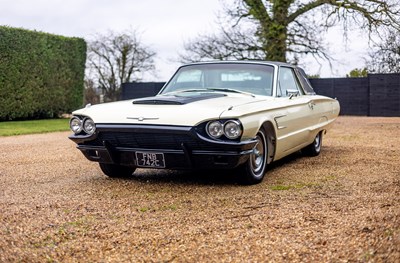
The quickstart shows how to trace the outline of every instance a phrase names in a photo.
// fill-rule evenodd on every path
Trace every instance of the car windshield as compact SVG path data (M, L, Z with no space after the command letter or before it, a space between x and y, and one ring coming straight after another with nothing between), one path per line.
M273 78L274 67L269 65L255 64L250 64L243 63L239 64L221 63L214 64L204 64L182 66L159 94L164 94L186 92L200 92L204 91L211 92L216 91L231 92L269 96L272 96Z

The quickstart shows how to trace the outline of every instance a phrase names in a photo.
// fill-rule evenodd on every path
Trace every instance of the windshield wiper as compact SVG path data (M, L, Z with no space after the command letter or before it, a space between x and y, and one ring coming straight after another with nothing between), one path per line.
M209 90L216 91L229 92L242 94L247 95L254 97L256 96L252 93L242 91L234 89L224 88L208 88L210 89L206 89Z

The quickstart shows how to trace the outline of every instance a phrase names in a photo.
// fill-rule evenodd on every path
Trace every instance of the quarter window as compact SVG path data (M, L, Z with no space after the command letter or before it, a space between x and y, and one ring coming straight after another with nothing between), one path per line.
M293 69L292 68L284 67L280 67L279 74L279 80L277 92L277 96L279 97L283 97L287 96L288 92L286 91L291 90L297 90L302 94L300 86Z

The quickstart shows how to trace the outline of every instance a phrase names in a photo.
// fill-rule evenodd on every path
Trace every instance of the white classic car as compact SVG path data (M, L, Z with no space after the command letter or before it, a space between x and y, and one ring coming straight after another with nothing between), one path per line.
M71 130L75 133L68 138L77 143L77 147L89 160L98 162L102 171L109 177L130 177L137 168L192 169L214 169L227 168L236 170L244 183L254 184L262 181L268 164L300 150L311 156L317 156L321 150L322 137L339 114L340 107L337 100L315 94L302 69L285 63L262 61L226 61L198 63L181 66L156 96L138 99L88 106L74 112L70 122Z

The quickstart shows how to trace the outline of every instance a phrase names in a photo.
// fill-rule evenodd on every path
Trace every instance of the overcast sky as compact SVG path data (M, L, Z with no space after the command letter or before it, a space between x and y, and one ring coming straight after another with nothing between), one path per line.
M158 73L158 77L148 76L146 80L153 81L166 81L180 64L177 60L177 54L183 46L183 42L195 37L200 33L212 32L217 30L217 15L222 9L222 2L218 0L80 0L0 0L0 25L4 25L34 30L66 36L82 37L89 40L95 33L103 33L108 30L121 31L131 28L138 28L142 33L141 40L157 52L156 66ZM366 41L360 40L358 33L354 33L347 49L340 36L341 32L337 30L330 33L327 37L331 47L332 55L338 62L333 62L334 70L330 69L327 62L321 66L309 59L306 68L308 74L319 74L324 77L338 77L343 76L351 70L357 67L363 67L366 46Z

